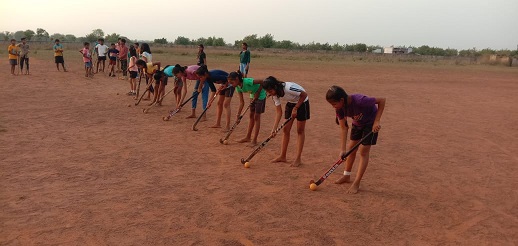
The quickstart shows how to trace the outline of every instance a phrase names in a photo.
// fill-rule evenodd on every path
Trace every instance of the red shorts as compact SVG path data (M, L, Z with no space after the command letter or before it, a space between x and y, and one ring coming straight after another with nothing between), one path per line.
M109 65L116 65L116 60L112 60L110 59Z

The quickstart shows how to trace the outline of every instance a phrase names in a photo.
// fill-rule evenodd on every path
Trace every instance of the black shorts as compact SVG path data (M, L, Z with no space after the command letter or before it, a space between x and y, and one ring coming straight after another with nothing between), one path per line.
M164 86L167 85L168 79L168 78L166 75L164 79L162 82ZM157 85L160 84L160 81L155 80L155 84Z
M106 56L98 56L98 61L105 61L106 60Z
M251 112L257 114L261 114L265 112L265 99L259 100L261 99L259 99L255 101L250 107Z
M137 78L138 72L136 71L129 71L130 75L130 78Z
M372 129L373 125L371 124L372 125L360 126L352 125L350 140L360 140L370 132L372 132ZM378 136L378 133L374 133L373 135L362 142L362 145L376 145Z
M296 117L298 121L304 121L310 119L310 107L309 100L307 100L298 108L297 113L297 117ZM289 103L289 101L286 105L285 110L285 119L288 119L290 116L291 118L293 108L295 107L296 103Z
M64 59L63 56L55 56L55 62L56 64L60 63L64 63Z
M235 89L235 88L231 86L229 87L228 87L224 89L219 92L219 95L224 95L226 97L233 97L233 96Z
M10 66L11 65L17 65L17 59L9 59Z

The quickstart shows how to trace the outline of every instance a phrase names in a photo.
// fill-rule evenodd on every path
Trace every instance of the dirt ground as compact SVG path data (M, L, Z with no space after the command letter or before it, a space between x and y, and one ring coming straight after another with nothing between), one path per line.
M197 132L191 131L192 119L186 119L190 106L165 123L161 119L173 105L173 96L166 97L165 106L152 108L148 114L142 114L143 105L126 107L135 102L124 94L129 89L127 83L100 74L91 79L85 79L81 61L68 53L65 57L70 73L57 72L51 59L31 58L32 76L9 76L6 64L0 78L0 245L362 245L518 245L518 99L518 69L484 66L435 66L431 64L344 63L331 61L280 61L255 59L251 64L251 76L259 79L272 74L281 80L298 82L308 91L311 104L311 118L308 122L302 167L294 168L285 163L269 163L279 153L281 138L276 138L251 161L251 168L245 169L239 161L254 149L235 141L244 135L248 118L240 124L227 146L220 144L221 130L206 127L214 123L214 108L209 111L208 122L201 122ZM341 85L350 93L360 93L388 98L378 144L372 148L370 163L358 194L345 194L350 184L336 185L332 183L344 171L342 166L314 192L308 189L310 179L318 179L339 157L339 128L334 122L334 111L325 100L325 91L333 84ZM268 101L259 139L264 141L272 126L275 110L272 102ZM220 61L209 56L209 67L233 70L237 66L228 59ZM287 158L293 162L296 136L294 128ZM239 100L235 96L231 104L235 114ZM179 61L185 64L193 59L180 56Z

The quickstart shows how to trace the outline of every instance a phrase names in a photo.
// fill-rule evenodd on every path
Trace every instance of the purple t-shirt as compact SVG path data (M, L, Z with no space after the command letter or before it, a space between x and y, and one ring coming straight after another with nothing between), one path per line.
M195 65L190 65L192 66L188 66L186 70L185 69L186 78L190 80L198 80L198 78L195 72L201 66Z
M339 119L343 119L346 117L351 117L353 120L352 124L356 126L364 126L373 124L377 113L376 98L370 97L360 94L348 95L351 99L351 103L343 108L336 110L336 114Z

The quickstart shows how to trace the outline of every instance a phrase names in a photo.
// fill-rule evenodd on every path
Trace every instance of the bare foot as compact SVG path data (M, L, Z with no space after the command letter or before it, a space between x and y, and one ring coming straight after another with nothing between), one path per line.
M192 115L194 114L187 116L186 119L193 118L197 118L196 115Z
M222 129L222 132L226 133L230 131L230 129L228 128L224 128L226 129Z
M246 137L236 142L241 143L249 142L252 140L250 138L246 138Z
M280 162L287 162L287 161L286 157L278 156L280 157L278 157L270 162L273 162L271 163Z
M293 167L297 167L301 165L302 163L300 159L295 160L290 166Z
M221 125L216 125L218 124L211 126L209 127L211 128L221 128Z
M350 175L344 175L339 179L337 180L333 183L338 184L349 183L350 181Z
M254 140L250 142L251 143L246 146L253 148L256 146L257 146L257 142L258 141Z
M358 192L359 188L359 184L355 183L353 183L347 192L347 193L352 194L356 194Z
M208 121L207 120L207 119L204 115L200 120L200 122Z

